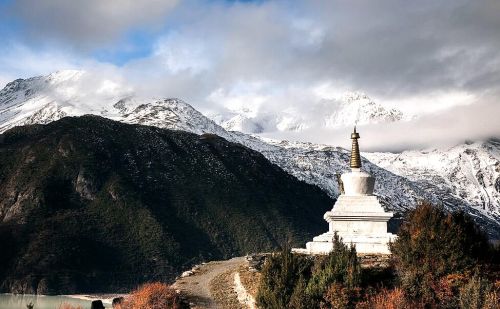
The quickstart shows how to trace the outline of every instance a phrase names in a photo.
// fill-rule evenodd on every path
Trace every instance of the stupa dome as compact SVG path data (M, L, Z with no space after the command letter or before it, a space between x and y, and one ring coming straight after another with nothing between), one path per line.
M359 169L352 169L352 171L348 173L344 173L341 177L344 187L344 194L347 196L370 195L373 195L375 182L375 178L366 172L362 171L358 168Z
M344 192L345 196L373 195L375 182L375 178L369 174L361 170L362 163L360 154L358 140L360 137L359 133L356 131L356 127L354 127L354 131L351 135L352 143L352 147L350 161L351 172L345 173L341 176L341 180L343 184Z

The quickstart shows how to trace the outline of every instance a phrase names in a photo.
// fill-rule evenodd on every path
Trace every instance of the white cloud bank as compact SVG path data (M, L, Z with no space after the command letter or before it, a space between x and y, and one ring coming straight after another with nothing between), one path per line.
M421 1L409 3L398 1L279 1L252 3L230 3L219 1L58 1L17 1L10 12L24 23L24 40L30 46L41 40L58 41L57 45L46 45L42 48L31 47L1 48L6 52L0 61L0 82L9 78L49 73L58 69L73 68L109 72L127 80L140 95L179 97L205 112L222 110L225 106L246 108L256 113L267 113L296 108L298 113L310 113L311 108L346 90L361 90L378 102L412 113L426 115L413 122L365 128L366 144L371 139L371 148L378 149L383 145L393 149L424 146L436 143L500 136L500 126L497 120L500 92L500 20L497 13L500 9L498 1ZM116 66L95 61L89 49L106 47L137 27L157 34L151 54ZM306 132L282 136L277 132L270 132L273 136L337 144L336 134L345 138L345 132L321 132L313 127Z
M361 137L362 150L371 152L384 151L397 152L412 149L422 149L440 147L449 147L469 141L485 140L500 137L499 117L500 113L500 104L479 103L471 105L455 107L438 113L429 114L415 120L383 124L378 124L362 126L358 126ZM312 127L302 132L276 132L264 134L265 137L301 141L308 141L322 144L337 145L349 149L351 126L334 130L328 130L316 127Z

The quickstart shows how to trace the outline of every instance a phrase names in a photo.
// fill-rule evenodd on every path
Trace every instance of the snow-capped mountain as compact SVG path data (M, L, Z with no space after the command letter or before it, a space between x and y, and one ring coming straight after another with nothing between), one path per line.
M302 131L309 128L324 128L331 129L348 126L356 124L361 125L392 122L412 118L404 114L398 109L385 107L381 104L375 102L364 93L356 92L348 92L337 98L328 100L324 99L318 102L311 103L307 109L299 109L291 107L276 112L242 109L229 111L224 115L211 115L209 116L228 131L237 131L245 133L261 133L279 131Z
M197 134L212 133L260 152L269 160L303 181L317 185L334 198L339 194L335 174L348 170L349 151L342 148L308 143L277 141L235 131L226 130L183 101L176 99L146 99L135 96L132 90L112 80L89 78L84 71L63 71L46 76L13 81L0 91L0 133L14 126L50 122L65 116L76 116L86 114L94 114L128 123L141 124L192 132ZM384 153L363 153L363 167L377 178L376 191L386 208L398 212L413 208L419 201L426 200L454 209L462 209L471 214L495 239L500 239L500 142L494 140L457 146L449 149L404 152L400 154ZM342 119L357 112L355 119L360 123L367 121L394 121L405 118L398 112L380 108L365 95L352 95L343 101L349 108L342 109L329 119ZM356 108L349 109L352 102L365 106L360 114ZM240 131L244 131L245 126L235 127ZM331 124L338 124L337 120L331 120ZM293 124L293 119L287 123Z
M378 166L398 175L403 176L419 184L420 188L426 188L430 182L433 186L433 189L438 188L438 196L453 196L468 203L486 215L490 215L498 220L500 216L500 140L493 139L485 142L468 143L445 149L434 149L423 151L406 151L398 154L384 153L366 153L365 157Z
M243 114L237 114L231 118L220 123L223 128L229 131L235 131L249 133L263 133L265 130L264 123L255 120L250 117Z
M375 102L364 93L356 92L347 92L339 100L338 108L329 115L326 121L326 127L351 126L355 123L356 124L361 125L399 121L408 118L399 109L385 107L381 104Z
M227 132L204 116L189 105L177 99L147 99L136 97L132 90L123 85L107 79L96 80L83 71L60 71L47 76L35 77L23 80L19 79L7 84L0 92L0 133L15 126L39 123L44 124L61 118L65 116L77 116L87 114L93 114L128 123L142 124L192 132L197 134L212 133L228 138Z
M470 214L482 225L487 228L490 234L497 240L500 236L500 142L496 140L461 145L448 149L437 149L425 151L410 151L399 154L385 153L363 153L363 168L377 178L375 191L386 208L400 213L415 206L418 202L426 201L452 209L461 209ZM334 175L343 172L347 169L350 152L342 148L306 143L266 140L267 144L279 148L260 150L268 159L296 177L309 183L316 184L332 196L338 196L338 187Z

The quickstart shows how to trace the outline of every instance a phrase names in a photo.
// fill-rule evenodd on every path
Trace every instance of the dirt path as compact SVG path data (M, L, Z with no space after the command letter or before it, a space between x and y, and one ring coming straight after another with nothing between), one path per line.
M246 263L245 257L239 257L224 261L214 261L200 266L200 267L193 275L178 279L174 284L174 288L180 290L182 295L192 304L192 308L208 309L217 308L217 305L210 291L210 283L214 278L223 273L237 269Z

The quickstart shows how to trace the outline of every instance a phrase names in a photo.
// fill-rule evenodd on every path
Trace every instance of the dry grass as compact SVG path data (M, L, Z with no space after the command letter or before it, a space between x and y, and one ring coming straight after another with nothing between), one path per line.
M424 308L424 306L420 304L408 301L404 293L401 289L397 288L396 289L390 290L385 289L376 295L369 298L369 300L365 302L361 302L356 305L356 309L405 309L409 308L416 309Z
M151 309L179 309L183 308L180 298L176 291L167 284L157 282L144 285L131 293L131 295L127 298L122 306L125 309L142 309L146 308Z
M224 309L245 309L245 307L239 303L236 293L233 288L234 284L234 270L231 270L218 275L210 283L210 291L213 297L217 304L217 308Z
M485 300L484 309L496 309L500 308L500 290L496 290L498 291L492 291L488 293L485 297Z
M255 298L260 284L261 277L261 273L259 272L252 272L248 270L248 267L242 266L238 269L240 276L241 281L247 292Z

